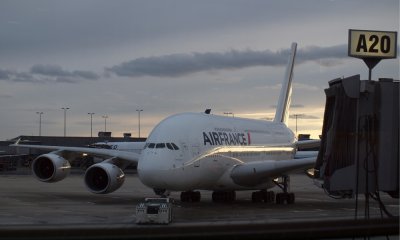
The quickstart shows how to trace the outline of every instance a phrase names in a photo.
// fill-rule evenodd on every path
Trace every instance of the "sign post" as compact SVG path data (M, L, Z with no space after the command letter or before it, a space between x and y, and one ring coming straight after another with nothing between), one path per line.
M352 57L361 58L365 62L369 69L369 80L371 80L371 72L374 67L383 59L389 59L397 57L397 32L383 31L361 30L349 29L349 34L348 55Z

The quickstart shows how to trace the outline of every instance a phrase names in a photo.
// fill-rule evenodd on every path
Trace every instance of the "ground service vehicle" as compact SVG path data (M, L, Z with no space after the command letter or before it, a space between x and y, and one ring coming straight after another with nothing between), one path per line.
M169 224L172 220L172 209L170 201L170 198L145 198L145 201L140 203L136 206L136 224Z

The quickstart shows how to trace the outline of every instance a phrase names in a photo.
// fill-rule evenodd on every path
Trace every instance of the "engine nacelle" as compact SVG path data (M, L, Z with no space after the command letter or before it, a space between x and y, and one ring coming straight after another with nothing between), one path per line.
M124 182L125 178L124 172L120 168L113 164L109 163L99 163L93 165L87 169L84 177L86 186L91 192L98 194L103 194L112 192L116 190L121 187Z
M69 161L58 155L53 153L49 153L41 155L35 159L32 163L32 171L35 176L41 181L46 182L56 182L61 180L65 178L70 172L71 167Z

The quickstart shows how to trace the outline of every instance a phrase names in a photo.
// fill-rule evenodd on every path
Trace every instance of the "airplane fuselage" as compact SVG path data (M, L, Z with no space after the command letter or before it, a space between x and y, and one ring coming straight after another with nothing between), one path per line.
M189 191L197 189L210 190L223 190L246 189L269 188L273 186L272 181L268 181L254 186L240 186L234 183L229 175L233 167L244 162L291 159L295 153L294 144L295 138L293 132L282 123L212 115L203 113L184 113L171 116L160 122L153 130L149 136L145 147L142 151L138 164L138 174L141 181L151 188L175 191Z

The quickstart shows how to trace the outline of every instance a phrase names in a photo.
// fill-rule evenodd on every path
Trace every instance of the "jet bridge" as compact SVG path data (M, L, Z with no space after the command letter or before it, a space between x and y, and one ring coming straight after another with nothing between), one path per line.
M315 167L314 177L322 181L324 189L331 195L339 197L352 196L361 194L385 192L395 198L399 198L399 80L387 79L381 79L374 81L360 80L360 74L346 78L329 81L329 88L325 89L326 101L321 145Z

